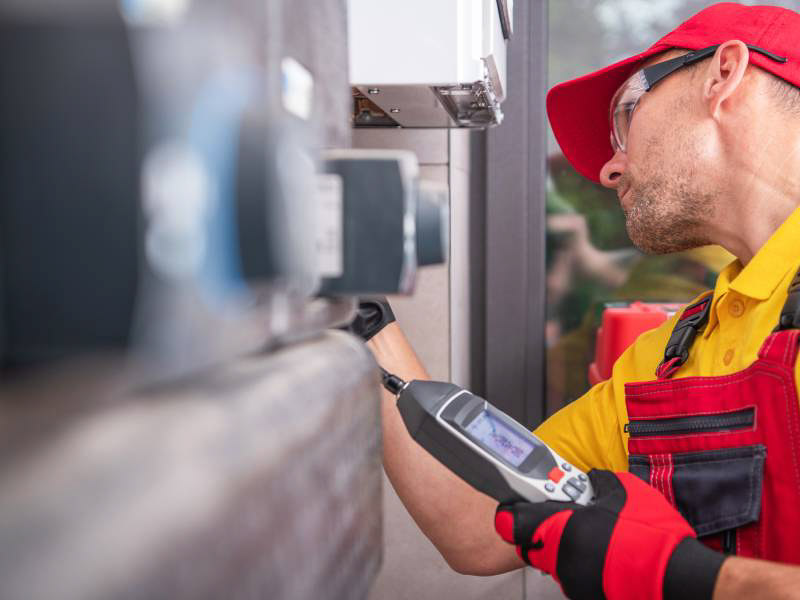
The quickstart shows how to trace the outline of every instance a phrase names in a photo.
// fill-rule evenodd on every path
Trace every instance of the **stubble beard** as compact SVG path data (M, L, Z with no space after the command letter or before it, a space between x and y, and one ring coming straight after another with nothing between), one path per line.
M713 195L702 192L695 188L695 179L690 169L683 177L668 177L660 174L648 177L646 182L635 181L626 174L628 181L623 182L629 186L628 199L628 208L624 210L628 235L636 247L646 254L664 254L691 249L713 243L708 234L708 226L713 216Z

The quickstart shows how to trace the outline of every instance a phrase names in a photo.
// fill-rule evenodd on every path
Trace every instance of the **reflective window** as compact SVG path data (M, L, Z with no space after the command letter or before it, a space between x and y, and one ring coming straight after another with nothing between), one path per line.
M670 255L646 256L633 247L626 233L625 220L614 191L589 182L574 171L562 154L551 132L549 141L547 211L547 413L551 414L583 394L590 386L590 366L595 358L596 332L607 306L624 306L635 301L658 303L683 303L713 286L718 272L734 258L721 248L711 246ZM587 73L643 50L687 18L714 2L695 0L549 0L549 86ZM771 4L800 11L800 0L771 1L743 2L743 4ZM599 378L595 370L592 380Z

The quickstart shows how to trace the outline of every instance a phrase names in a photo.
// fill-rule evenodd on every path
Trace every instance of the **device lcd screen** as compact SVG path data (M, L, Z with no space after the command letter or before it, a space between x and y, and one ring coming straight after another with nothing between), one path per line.
M534 445L512 430L501 421L491 415L488 410L484 410L466 426L466 430L476 439L517 468L522 462L534 450Z

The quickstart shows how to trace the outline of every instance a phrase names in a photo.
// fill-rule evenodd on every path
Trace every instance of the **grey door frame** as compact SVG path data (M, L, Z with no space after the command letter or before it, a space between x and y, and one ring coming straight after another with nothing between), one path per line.
M483 361L485 370L478 368L475 377L481 392L496 405L531 428L544 419L545 362L544 337L546 297L545 276L545 210L547 131L545 97L547 87L548 29L547 0L527 0L514 3L514 32L508 43L508 98L503 102L504 123L485 134L486 173L484 234L485 262L483 266L483 297L475 300L484 307L485 322L477 327L476 334L485 339Z

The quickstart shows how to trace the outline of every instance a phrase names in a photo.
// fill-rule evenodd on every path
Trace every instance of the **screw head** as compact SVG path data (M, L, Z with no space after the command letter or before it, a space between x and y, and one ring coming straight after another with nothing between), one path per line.
M400 113L400 109L398 108L391 108L390 111L390 113L395 114Z
M381 93L379 88L369 88L368 91L368 93L373 95Z

